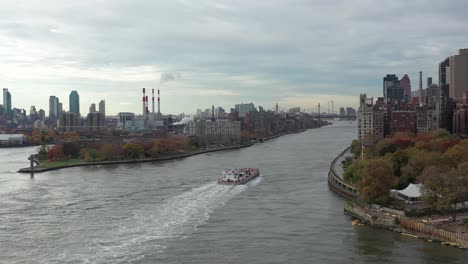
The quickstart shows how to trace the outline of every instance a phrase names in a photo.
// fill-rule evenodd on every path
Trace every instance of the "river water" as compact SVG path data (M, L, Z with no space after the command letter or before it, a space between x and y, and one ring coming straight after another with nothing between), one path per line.
M16 173L17 168L28 166L27 156L36 148L0 149L0 263L275 263L467 263L468 252L365 226L353 226L343 212L343 200L328 189L326 180L329 166L333 158L349 145L355 134L355 125L348 122L336 122L334 125L285 136L245 149L205 154L168 162L75 168L37 174L33 177ZM259 167L263 176L245 186L218 186L215 182L222 168L247 167Z

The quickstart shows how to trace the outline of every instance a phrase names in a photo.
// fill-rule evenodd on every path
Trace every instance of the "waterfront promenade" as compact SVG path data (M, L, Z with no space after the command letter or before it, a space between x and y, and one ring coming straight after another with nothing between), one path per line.
M355 186L344 181L343 176L344 171L343 170L342 161L344 161L347 156L351 155L349 147L347 148L339 154L331 163L328 175L328 184L331 190L344 197L348 199L354 199L357 195L357 189Z

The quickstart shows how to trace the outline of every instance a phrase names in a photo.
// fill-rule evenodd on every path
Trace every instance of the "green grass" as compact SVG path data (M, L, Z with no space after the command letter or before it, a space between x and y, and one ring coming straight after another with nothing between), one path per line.
M69 160L53 161L43 161L41 164L42 167L47 168L51 168L65 166L78 164L82 163L86 163L83 160L79 159L67 159Z

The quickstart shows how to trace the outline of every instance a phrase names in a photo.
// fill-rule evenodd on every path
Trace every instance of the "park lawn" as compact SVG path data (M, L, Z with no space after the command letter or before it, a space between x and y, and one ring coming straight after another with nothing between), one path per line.
M41 163L41 167L48 168L60 167L84 163L84 161L80 159L67 159L69 160L53 161L44 161Z

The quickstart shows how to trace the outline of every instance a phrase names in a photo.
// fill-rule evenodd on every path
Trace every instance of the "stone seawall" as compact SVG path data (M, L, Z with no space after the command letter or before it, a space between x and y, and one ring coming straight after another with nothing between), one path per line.
M357 194L357 189L354 185L347 183L342 179L343 175L340 175L336 172L335 167L337 165L337 161L343 156L344 156L349 149L350 148L347 148L336 157L331 163L328 175L328 184L330 189L336 193L348 199L352 199L356 198Z

